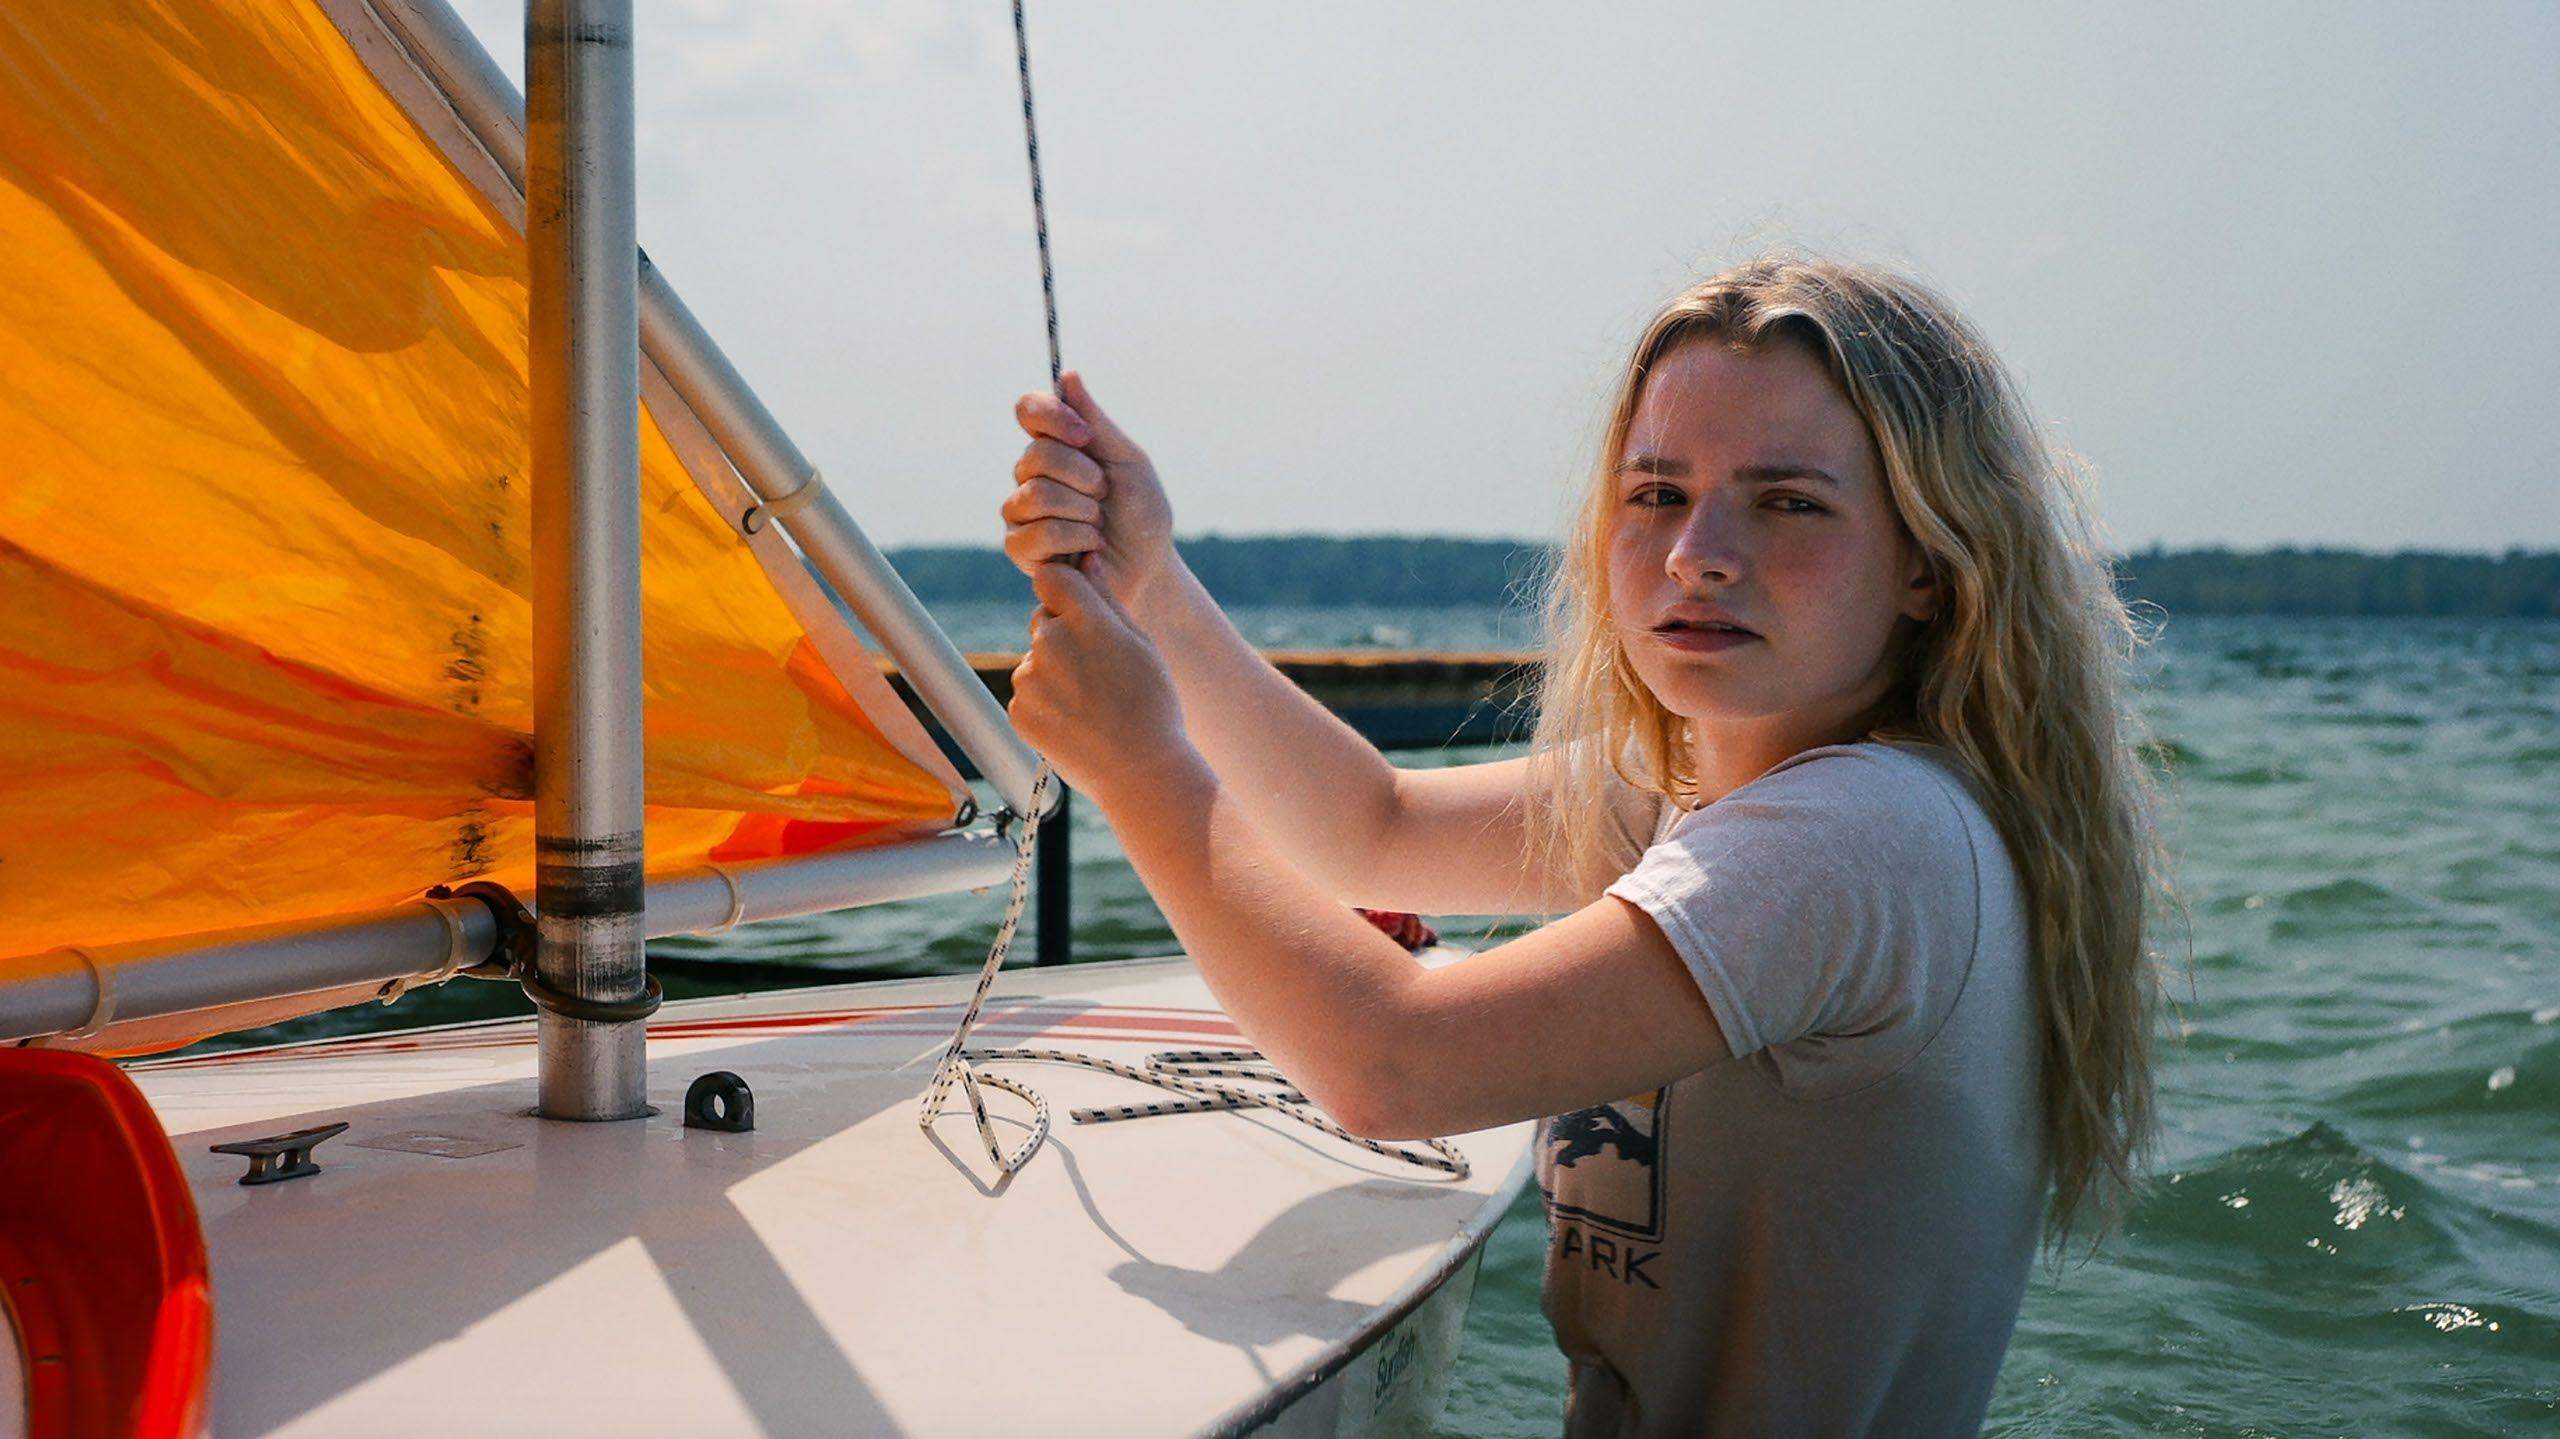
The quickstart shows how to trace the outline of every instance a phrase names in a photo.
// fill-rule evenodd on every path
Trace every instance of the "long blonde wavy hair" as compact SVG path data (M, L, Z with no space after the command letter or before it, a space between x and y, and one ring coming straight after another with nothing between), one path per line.
M1912 636L1875 738L1924 740L1950 750L1974 778L2022 876L2041 1018L2044 1119L2051 1177L2045 1237L2056 1256L2076 1230L2103 1237L2134 1192L2155 1125L2150 1046L2158 988L2144 939L2163 871L2153 822L2157 802L2121 688L2140 637L2095 538L2078 462L2043 438L2001 362L1953 305L1917 281L1879 267L1776 254L1752 259L1680 292L1648 324L1615 388L1598 465L1547 583L1549 658L1539 687L1529 827L1546 872L1572 876L1576 893L1595 895L1635 860L1608 798L1614 776L1684 807L1695 804L1696 777L1685 720L1665 709L1635 673L1611 620L1607 559L1615 469L1650 368L1676 345L1711 338L1741 348L1800 342L1820 356L1871 432L1894 508L1938 580L1941 612Z

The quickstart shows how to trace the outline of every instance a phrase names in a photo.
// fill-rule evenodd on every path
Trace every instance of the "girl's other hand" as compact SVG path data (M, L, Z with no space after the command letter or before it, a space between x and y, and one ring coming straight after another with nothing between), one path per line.
M1004 548L1011 561L1035 579L1050 562L1094 554L1098 568L1085 571L1125 609L1137 605L1173 560L1172 519L1169 505L1147 454L1094 401L1079 372L1068 371L1061 378L1061 394L1028 393L1016 401L1016 420L1031 439L1014 468L1016 488L999 510L1006 523Z
M1188 743L1171 673L1153 644L1089 571L1098 561L1090 557L1029 566L1038 605L1031 620L1029 649L1014 671L1010 716L1023 739L1044 753L1072 787L1092 793L1108 810L1116 795L1156 773Z

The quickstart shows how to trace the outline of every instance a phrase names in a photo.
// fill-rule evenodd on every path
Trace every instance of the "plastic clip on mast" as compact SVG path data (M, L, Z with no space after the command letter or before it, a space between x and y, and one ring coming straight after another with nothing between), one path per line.
M529 251L536 854L539 981L526 987L540 1006L538 1112L555 1119L620 1120L647 1114L644 1022L657 994L645 973L639 458L638 297L634 179L632 0L530 0L526 13L526 226Z

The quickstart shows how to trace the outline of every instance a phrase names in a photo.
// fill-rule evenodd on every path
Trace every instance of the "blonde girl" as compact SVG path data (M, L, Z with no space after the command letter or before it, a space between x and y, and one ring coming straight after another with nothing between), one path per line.
M1536 743L1519 759L1402 771L1258 658L1183 564L1154 466L1077 378L1016 406L1029 441L1004 508L1007 550L1040 597L1012 708L1016 723L1102 811L1211 988L1247 1034L1343 1124L1381 1139L1448 1134L1538 1117L1550 1230L1546 1305L1571 1368L1570 1435L1972 1433L1981 1421L2038 1244L2101 1232L2132 1182L2152 1123L2144 923L2153 870L2148 800L2117 685L2132 637L2064 460L2042 440L1995 355L1942 297L1878 268L1769 255L1677 294L1646 327L1618 385L1597 467L1557 565ZM1557 916L1528 935L1451 964L1425 969L1345 907Z

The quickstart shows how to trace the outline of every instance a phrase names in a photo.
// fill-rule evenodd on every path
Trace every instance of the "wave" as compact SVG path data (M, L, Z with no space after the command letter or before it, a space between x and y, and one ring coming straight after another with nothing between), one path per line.
M2431 940L2485 938L2496 926L2481 917L2466 915L2369 878L2350 877L2289 889L2272 896L2273 915L2267 932L2270 939L2361 939L2382 931L2419 934Z
M2117 1258L2155 1290L2183 1291L2234 1342L2283 1334L2293 1341L2412 1346L2412 1353L2442 1354L2444 1345L2520 1346L2527 1352L2560 1346L2560 1227L2499 1209L2381 1158L2323 1121L2283 1139L2227 1152L2165 1177L2133 1213Z
M2206 1156L2160 1178L2088 1268L2032 1286L1986 1434L2518 1432L2548 1417L2549 1380L2560 1371L2560 1227L2503 1212L2369 1151L2325 1121L2278 1139Z
M2210 769L2203 770L2203 777L2215 784L2243 788L2254 788L2307 782L2311 777L2298 768L2279 762Z
M2306 1248L2313 1239L2333 1244L2343 1234L2365 1254L2380 1249L2433 1251L2451 1245L2435 1218L2439 1195L2421 1179L2364 1150L2324 1121L2272 1143L2236 1149L2164 1176L2137 1209L2126 1233L2131 1241L2267 1251Z
M2142 758L2153 768L2172 772L2188 769L2200 763L2204 757L2200 751L2174 738L2156 736L2144 742L2141 748Z
M2415 711L2370 709L2352 710L2325 706L2309 709L2298 709L2277 712L2270 716L2286 726L2358 731L2369 730L2417 730L2426 728L2435 722L2431 716Z
M2514 1214L2437 1184L2360 1146L2323 1120L2283 1139L2228 1151L2160 1177L2131 1215L2124 1234L2126 1257L2156 1271L2163 1264L2187 1273L2207 1261L2222 1277L2263 1285L2288 1275L2385 1280L2395 1302L2372 1312L2392 1313L2435 1281L2467 1280L2470 1304L2497 1303L2480 1292L2483 1276L2502 1275L2510 1286L2504 1302L2560 1333L2560 1226Z
M2331 1090L2336 1104L2360 1118L2412 1120L2481 1118L2530 1127L2527 1131L2545 1136L2560 1131L2560 1029L2545 1018L2550 1008L2476 1014L2434 1030L2396 1036L2353 1057L2364 1075Z
M2407 899L2386 887L2367 880L2350 877L2285 892L2277 901L2280 911L2290 914L2397 914L2415 908Z

